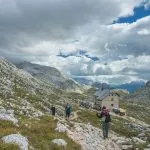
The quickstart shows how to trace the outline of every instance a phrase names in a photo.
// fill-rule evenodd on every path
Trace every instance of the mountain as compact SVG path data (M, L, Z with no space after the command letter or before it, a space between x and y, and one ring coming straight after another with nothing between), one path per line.
M81 92L82 89L80 85L71 79L62 74L60 71L55 68L47 66L46 66L35 64L28 62L23 62L15 65L17 66L17 67L26 71L30 73L30 74L38 79L42 80L49 83L56 88L61 89L67 91L72 91Z
M110 89L109 85L105 83L95 82L92 84L92 87L99 89Z
M143 88L138 89L138 90L133 93L132 93L127 96L127 99L133 101L140 102L144 103L142 102L149 103L150 103L150 81L148 81Z
M50 112L50 108L52 104L56 104L55 105L60 115L64 114L64 108L63 108L65 103L68 102L72 103L72 98L69 97L69 93L66 92L56 88L54 85L49 82L37 78L31 75L30 73L16 67L16 66L5 59L0 57L0 105L8 109L13 110L16 115L24 115L29 117L34 116L38 116ZM77 84L70 80L66 83L71 82L71 84L69 83L70 89L73 83L73 87ZM60 75L61 76L58 71L54 69L55 72L52 73L56 74L57 72L57 79ZM38 64L37 67L39 67Z
M109 89L107 88L115 89L119 89L126 90L130 93L132 93L136 91L138 89L144 87L145 83L144 81L136 81L128 83L118 85L114 85L110 84L110 85L105 83L97 82L95 82L89 79L87 79L83 77L72 77L75 81L83 85L87 85L95 88L100 88L98 89L102 88L106 89L105 88Z
M108 140L102 138L102 133L100 119L96 116L96 112L92 109L92 96L95 92L95 88L91 88L84 94L72 92L67 92L64 90L58 89L55 85L48 82L41 77L36 77L32 75L24 70L18 68L13 64L3 58L0 58L0 132L0 149L15 149L13 150L21 149L25 150L32 149L43 149L52 150L56 149L77 150L85 149L88 150L102 150L100 149L108 150L134 149L142 146L147 147L149 143L150 145L149 136L150 127L143 122L149 123L149 104L145 110L145 106L141 108L140 104L138 108L136 102L133 108L132 105L121 105L124 106L128 106L128 110L127 115L122 117L115 114L111 113L112 117L111 131L109 135L111 138ZM64 106L67 102L71 104L73 111L69 122L65 119L64 112ZM136 98L140 96L140 92L144 92L145 96L150 93L150 83L149 81L141 91L137 92L138 96ZM81 102L87 101L89 94L91 105L90 109L83 108L80 106ZM56 108L56 116L52 118L50 108L53 104ZM55 76L57 72L57 77L62 76L54 68L53 72ZM56 145L61 143L65 143L65 147L58 145ZM143 109L145 111L144 116L142 111ZM136 105L138 109L134 109Z
M5 59L1 58L0 61L0 93L1 105L5 107L6 108L15 110L15 114L21 115L22 114L29 116L39 115L46 111L50 105L52 101L53 100L49 98L54 96L54 101L56 98L59 99L55 92L56 89L51 85L43 82L43 81L37 79L27 72L24 71L17 68L16 66L9 62Z
M111 88L114 89L122 89L126 90L131 93L135 92L137 89L144 87L145 83L146 82L140 81L134 81L136 82L132 82L119 85L111 85Z
M110 88L108 84L99 82L95 82L89 79L87 79L83 77L72 77L75 81L83 85L86 85L93 88L103 89L101 88L105 89L109 89Z
M74 80L80 84L84 85L88 85L88 86L93 84L93 81L89 79L87 79L83 77L72 77Z

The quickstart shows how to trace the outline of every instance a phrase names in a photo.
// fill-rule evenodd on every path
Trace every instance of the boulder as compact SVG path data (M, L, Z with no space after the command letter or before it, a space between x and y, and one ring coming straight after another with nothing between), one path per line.
M58 121L56 129L55 130L55 131L60 132L66 132L67 131L67 127L63 124L59 122Z
M131 143L130 139L128 139L124 137L119 137L116 139L116 143L119 145L131 145Z
M67 144L65 140L61 139L56 139L52 140L52 142L60 146L66 146Z
M11 110L10 110L7 112L4 107L1 106L0 109L0 120L5 120L13 122L15 124L19 123L18 122L18 121L14 116L13 112L15 111Z
M2 141L6 143L14 144L18 145L21 150L28 150L28 139L27 138L22 136L23 135L17 134L10 134L12 135L4 136L2 139Z
M146 148L150 148L150 144L146 146L148 147Z
M134 137L133 140L136 144L143 144L147 142L145 141L144 141L136 137Z
M132 150L133 148L133 146L131 145L122 145L122 150Z
M144 137L145 137L145 133L140 133L138 136L139 138Z

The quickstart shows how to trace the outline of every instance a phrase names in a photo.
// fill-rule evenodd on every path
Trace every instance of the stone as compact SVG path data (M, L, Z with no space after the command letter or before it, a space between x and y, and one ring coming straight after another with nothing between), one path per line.
M104 140L102 135L102 131L100 129L96 128L89 124L75 123L74 126L74 130L70 130L68 129L67 133L70 138L74 141L80 144L83 150L120 150L120 146L116 144L116 143L111 140L112 138L113 137Z
M4 109L0 109L0 120L4 120L11 121L15 124L19 123L18 122L18 121L14 116L14 114L8 114L6 110Z
M133 137L133 141L137 144L143 144L147 142L145 141L144 141L136 137Z
M56 139L52 140L52 142L60 146L66 146L67 144L65 140L61 139Z
M28 139L27 138L22 136L23 135L17 134L10 134L12 135L4 136L2 139L2 141L6 143L15 144L19 146L20 150L28 150Z
M67 127L59 122L58 121L57 126L55 130L55 131L60 132L66 132L67 131Z
M139 138L144 137L145 137L145 133L140 133L138 136Z
M122 145L131 145L131 141L128 139L124 137L119 137L116 141L117 144Z
M122 145L122 150L132 150L133 148L133 146L131 145Z

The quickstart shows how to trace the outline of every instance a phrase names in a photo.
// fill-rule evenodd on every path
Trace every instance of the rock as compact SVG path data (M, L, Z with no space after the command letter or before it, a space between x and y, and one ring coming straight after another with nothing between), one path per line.
M146 146L148 147L146 148L150 148L150 144Z
M133 146L131 145L122 145L122 150L132 150L133 148Z
M0 106L0 114L2 114L6 113L6 109L5 111L4 107Z
M140 139L144 141L147 141L149 139L146 137L141 137Z
M10 114L14 114L14 110L7 110L7 113Z
M12 134L7 136L6 136L2 138L2 141L6 143L14 144L18 145L21 150L28 150L28 139L19 134Z
M145 133L140 133L138 136L139 138L144 137L145 137Z
M67 133L70 138L74 141L80 144L83 150L120 150L120 146L119 146L114 142L110 139L112 139L112 137L109 138L104 140L102 135L102 131L100 129L96 128L89 124L75 123L73 129L71 130L69 130L69 127Z
M136 137L133 137L133 141L137 144L143 144L147 142L145 141L144 141Z
M19 123L18 122L18 121L14 116L13 112L15 112L13 110L9 110L8 112L2 107L0 107L0 120L4 120L11 121L15 124Z
M131 145L131 143L130 139L128 139L124 137L118 137L118 139L116 141L117 144L122 145Z
M52 142L60 146L66 146L67 144L65 140L61 139L56 139L52 140Z
M67 127L59 122L58 121L56 129L55 130L55 131L62 132L66 132L67 131Z

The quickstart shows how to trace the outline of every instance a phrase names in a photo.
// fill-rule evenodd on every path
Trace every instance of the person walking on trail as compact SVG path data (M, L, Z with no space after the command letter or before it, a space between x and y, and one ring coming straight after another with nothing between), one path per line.
M71 108L70 104L67 103L66 108L65 106L66 119L67 121L69 119L71 112Z
M51 109L53 117L54 115L55 117L56 108L52 105Z
M111 118L109 112L109 110L104 106L103 105L102 111L100 115L101 121L102 119L102 125L103 135L104 139L108 138L109 124L111 122Z

